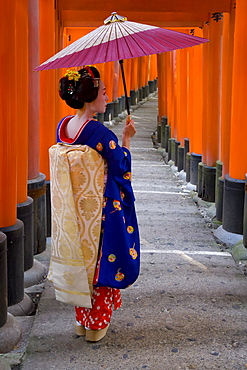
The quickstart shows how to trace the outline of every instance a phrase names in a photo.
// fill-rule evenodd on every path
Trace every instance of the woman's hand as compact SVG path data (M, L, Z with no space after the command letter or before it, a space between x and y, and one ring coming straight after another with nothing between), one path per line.
M122 146L124 146L130 149L130 139L135 135L136 131L134 123L134 120L131 120L129 116L126 119L126 123L124 129L123 128L122 139Z

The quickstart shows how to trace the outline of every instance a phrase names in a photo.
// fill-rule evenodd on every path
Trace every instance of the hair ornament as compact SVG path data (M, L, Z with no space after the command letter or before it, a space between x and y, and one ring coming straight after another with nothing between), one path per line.
M67 70L64 76L65 77L67 77L69 81L70 80L74 80L75 82L79 81L79 80L81 77L80 73L74 70Z
M99 78L95 78L93 79L94 87L99 87L99 83L100 79Z
M92 77L93 80L94 78L94 74L90 67L92 66L86 65L88 66L84 66L83 69L85 69L87 71L87 75Z
M92 67L88 65L86 66L85 66L82 68L88 72L86 74L93 79L94 88L95 87L99 87L99 80L100 80L99 78L95 78L94 74L90 67Z

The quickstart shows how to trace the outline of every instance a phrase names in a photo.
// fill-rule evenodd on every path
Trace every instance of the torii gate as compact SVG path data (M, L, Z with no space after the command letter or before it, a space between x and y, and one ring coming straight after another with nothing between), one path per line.
M190 164L201 162L201 180L198 172L198 188L202 190L202 196L214 202L214 176L221 178L221 170L227 187L227 191L218 206L219 215L224 202L223 229L237 234L246 233L242 220L244 212L244 189L247 160L245 140L247 127L241 122L246 115L245 93L246 79L245 60L247 34L245 23L247 5L245 0L205 0L200 2L196 0L151 1L126 1L118 5L111 0L104 4L104 10L99 12L103 4L98 0L90 3L80 0L41 0L10 0L0 4L1 29L0 35L1 41L0 77L1 93L0 108L2 133L1 137L0 176L0 225L1 231L0 248L4 252L11 232L11 244L8 244L8 250L19 251L17 264L19 268L18 283L20 288L17 295L12 295L10 304L17 304L23 297L23 231L24 225L17 218L28 209L30 221L25 231L26 238L32 222L32 203L36 204L38 218L34 223L35 233L34 247L37 254L44 250L46 237L44 207L46 183L49 178L47 149L55 140L55 127L63 112L63 108L57 98L56 87L60 75L60 71L45 71L39 74L33 73L33 69L64 46L68 32L101 25L103 20L114 10L134 21L179 29L187 32L193 28L195 33L211 39L207 45L158 56L159 98L159 111L158 128L160 128L162 117L166 117L166 122L170 129L172 139L180 144L179 153L185 153L185 142L189 142ZM139 87L135 79L138 69L146 73L147 67L145 59L128 65L134 84L128 88L135 91ZM6 301L0 303L1 320L0 327L5 325L7 318ZM111 84L110 67L103 70L105 77ZM32 267L32 256L25 260L27 270ZM15 262L9 255L9 268L15 266ZM233 222L236 214L238 223ZM147 83L146 76L141 83ZM4 275L6 269L0 269ZM4 285L4 276L0 277ZM27 182L29 193L32 197L28 197ZM155 67L152 71L154 79ZM13 271L15 278L17 273Z

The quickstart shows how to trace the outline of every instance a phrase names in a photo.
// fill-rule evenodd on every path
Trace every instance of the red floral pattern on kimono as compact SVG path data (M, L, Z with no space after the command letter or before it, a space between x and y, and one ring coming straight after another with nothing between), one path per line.
M92 300L92 308L75 307L76 317L77 322L82 325L89 329L94 330L104 329L110 322L112 315L113 309L115 310L121 307L122 302L121 297L120 290L106 287L95 287L93 291Z

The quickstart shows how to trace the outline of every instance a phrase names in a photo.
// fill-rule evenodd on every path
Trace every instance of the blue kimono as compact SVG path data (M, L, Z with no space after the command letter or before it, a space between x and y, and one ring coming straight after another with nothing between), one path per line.
M101 245L99 259L99 264L95 276L95 286L107 286L113 288L123 289L132 284L137 278L139 274L140 264L140 248L139 233L134 204L135 200L131 184L131 156L130 151L126 148L118 145L118 140L115 134L101 123L95 120L86 121L82 126L74 139L69 139L65 133L65 129L68 122L73 116L69 116L62 119L59 124L57 130L57 142L62 142L68 144L78 144L87 145L94 149L107 161L108 167L107 180L104 195L105 199L102 211L102 224Z

